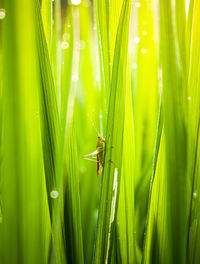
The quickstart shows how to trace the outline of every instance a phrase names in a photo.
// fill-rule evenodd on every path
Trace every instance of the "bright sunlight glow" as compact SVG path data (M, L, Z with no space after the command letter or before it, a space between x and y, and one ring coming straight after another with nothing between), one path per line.
M73 0L71 1L73 5L79 5L81 2L81 0Z

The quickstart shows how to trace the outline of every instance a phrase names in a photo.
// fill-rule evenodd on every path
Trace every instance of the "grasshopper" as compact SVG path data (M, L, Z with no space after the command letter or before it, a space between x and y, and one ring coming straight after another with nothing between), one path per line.
M89 154L83 156L84 159L92 161L97 163L97 178L99 177L103 169L104 162L105 146L105 138L104 138L98 133L97 143L96 146L96 150L93 152Z

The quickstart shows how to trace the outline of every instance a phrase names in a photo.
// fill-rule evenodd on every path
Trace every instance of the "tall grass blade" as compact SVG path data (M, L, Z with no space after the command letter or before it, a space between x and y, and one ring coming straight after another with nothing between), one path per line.
M187 263L198 263L200 256L199 252L197 249L200 243L199 238L199 193L200 189L199 168L199 130L200 122L199 99L200 94L199 91L200 84L199 73L199 68L200 56L199 49L200 37L198 27L198 11L200 7L200 1L194 1L194 10L192 22L191 35L190 63L189 65L188 92L187 96L188 100L188 140L188 177L191 181L191 185L189 185L189 191L190 191L188 195L190 199L190 212L189 225L188 236L187 249L188 247Z
M113 61L113 68L112 75L110 96L108 113L106 139L106 151L104 164L103 179L99 212L99 218L98 222L96 240L94 258L94 263L109 262L111 257L111 251L113 239L113 231L116 213L117 211L119 190L120 186L121 166L122 162L123 140L124 123L125 113L125 101L127 78L127 57L128 47L129 25L131 2L125 0L123 6L120 17L117 36L116 40L115 53Z
M2 107L2 127L3 131L2 136L2 145L1 147L2 155L0 167L1 183L1 210L2 216L0 226L0 262L5 264L12 263L45 263L47 254L45 243L45 233L48 229L49 221L48 217L44 219L44 213L47 209L47 205L44 201L43 191L43 179L42 148L40 138L40 131L37 87L39 83L37 71L37 50L35 37L36 33L34 22L34 11L33 1L21 1L19 6L19 1L4 1L5 5L6 15L3 26L3 60L0 62L3 63L2 95L3 104Z

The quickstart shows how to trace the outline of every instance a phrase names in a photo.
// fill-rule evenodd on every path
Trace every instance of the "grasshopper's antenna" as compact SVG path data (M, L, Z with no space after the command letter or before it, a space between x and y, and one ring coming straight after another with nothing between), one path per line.
M88 112L88 117L89 117L93 127L95 130L98 136L100 136L100 134L96 127L94 120L90 117L89 113Z

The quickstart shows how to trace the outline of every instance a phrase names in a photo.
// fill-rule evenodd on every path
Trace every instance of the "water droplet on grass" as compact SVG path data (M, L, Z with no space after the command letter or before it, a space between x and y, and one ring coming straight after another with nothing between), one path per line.
M135 43L139 43L140 41L140 39L137 35L135 38L134 36L134 41Z
M140 2L136 2L135 5L136 9L137 8L141 7L141 3Z
M54 199L58 198L58 194L59 195L57 191L56 190L52 190L50 193L50 197L53 199Z
M81 50L85 49L86 45L85 41L84 40L80 40L79 43L79 49Z
M79 79L77 75L72 75L72 82L77 82Z
M141 51L142 54L147 54L148 52L148 50L144 48L142 48Z
M5 9L1 8L0 11L0 18L2 21L5 17L6 16Z
M68 33L64 33L63 36L63 40L66 41L70 39L70 34Z
M143 36L147 36L148 34L146 30L143 30L142 33Z
M64 43L63 41L61 45L62 49L67 49L69 47L69 43L64 41Z
M197 197L197 193L195 191L193 194L193 198L196 199Z
M191 96L188 96L187 99L188 100L190 101L191 100Z
M135 70L139 67L138 66L137 63L133 63L132 65L132 69Z

